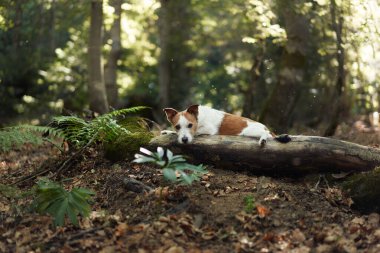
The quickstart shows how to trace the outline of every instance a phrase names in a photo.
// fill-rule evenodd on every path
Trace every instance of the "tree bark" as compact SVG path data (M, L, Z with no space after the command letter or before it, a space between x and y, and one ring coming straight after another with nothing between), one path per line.
M331 0L330 6L330 10L332 21L332 26L336 36L336 46L337 48L336 57L338 64L337 76L335 88L334 95L332 99L332 104L334 105L329 124L327 128L324 133L324 136L332 136L335 132L340 120L343 111L345 110L344 105L344 98L345 76L345 71L344 67L345 61L345 50L343 46L342 32L343 28L343 17L340 13L337 18L337 8L335 0Z
M110 31L111 35L112 45L111 50L109 54L107 62L104 69L104 75L105 83L107 94L107 99L109 103L112 107L117 108L118 106L118 96L117 73L117 63L121 55L121 15L122 7L123 0L115 0L111 2L115 10L114 15L114 21Z
M368 171L380 165L380 149L368 147L344 141L329 138L313 136L291 136L291 142L284 144L273 140L269 140L264 147L259 146L258 139L236 136L197 136L191 144L178 144L176 135L163 135L155 138L149 144L149 148L163 147L168 148L175 153L185 154L191 157L194 161L222 167L227 167L232 170L249 170L258 173L268 173L277 174L286 173L287 175L312 173L321 172L331 172Z
M95 112L102 113L108 112L108 105L105 86L104 81L104 76L102 62L102 56L101 52L102 44L103 8L102 3L103 5L103 0L91 0L91 16L90 31L88 51L89 55L89 73L88 92L90 105L90 109Z
M250 118L253 118L254 100L254 95L257 91L257 86L261 75L261 71L263 64L263 54L258 54L260 55L255 56L253 60L253 63L250 70L250 83L248 89L244 94L244 100L242 116Z

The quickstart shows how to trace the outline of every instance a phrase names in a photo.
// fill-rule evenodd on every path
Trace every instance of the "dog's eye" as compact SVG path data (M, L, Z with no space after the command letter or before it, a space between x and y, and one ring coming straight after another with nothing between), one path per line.
M191 124L188 124L188 128L192 128L193 124L189 123Z
M180 125L176 125L175 128L178 130L180 130Z

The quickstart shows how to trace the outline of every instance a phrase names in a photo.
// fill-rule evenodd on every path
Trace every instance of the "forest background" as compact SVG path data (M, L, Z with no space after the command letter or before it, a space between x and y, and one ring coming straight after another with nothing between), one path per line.
M114 109L140 105L153 107L150 117L160 123L164 122L163 108L168 106L181 109L190 104L199 103L259 120L278 132L297 131L307 128L322 129L321 135L333 135L339 123L360 115L371 115L372 122L377 124L380 98L379 74L380 64L380 8L377 0L212 0L208 1L196 0L85 0L77 1L55 0L0 0L0 125L4 126L21 122L45 124L56 114L81 114L86 110L102 113Z

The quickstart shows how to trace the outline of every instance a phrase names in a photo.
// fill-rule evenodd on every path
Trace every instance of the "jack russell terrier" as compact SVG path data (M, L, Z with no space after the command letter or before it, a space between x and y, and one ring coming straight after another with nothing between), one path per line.
M161 134L178 133L178 143L191 143L195 135L238 135L259 138L259 145L264 146L268 138L272 138L282 143L287 143L292 139L287 135L281 135L277 136L269 131L266 126L258 122L256 122L250 119L231 114L205 106L197 105L192 105L185 110L180 112L172 108L165 108L164 111L166 114L168 121L172 124L176 131L177 132L169 131L162 131Z

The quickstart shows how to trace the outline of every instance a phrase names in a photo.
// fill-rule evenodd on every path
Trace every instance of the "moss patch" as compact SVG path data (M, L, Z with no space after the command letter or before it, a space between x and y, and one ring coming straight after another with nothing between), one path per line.
M118 161L130 158L132 158L138 151L141 146L146 146L153 137L153 133L147 132L135 132L137 133L126 134L121 136L116 140L110 143L105 143L104 145L105 157L112 161Z
M354 175L347 179L343 184L343 188L350 196L354 202L353 208L354 208L367 213L372 212L380 212L380 167L376 168L373 171Z

